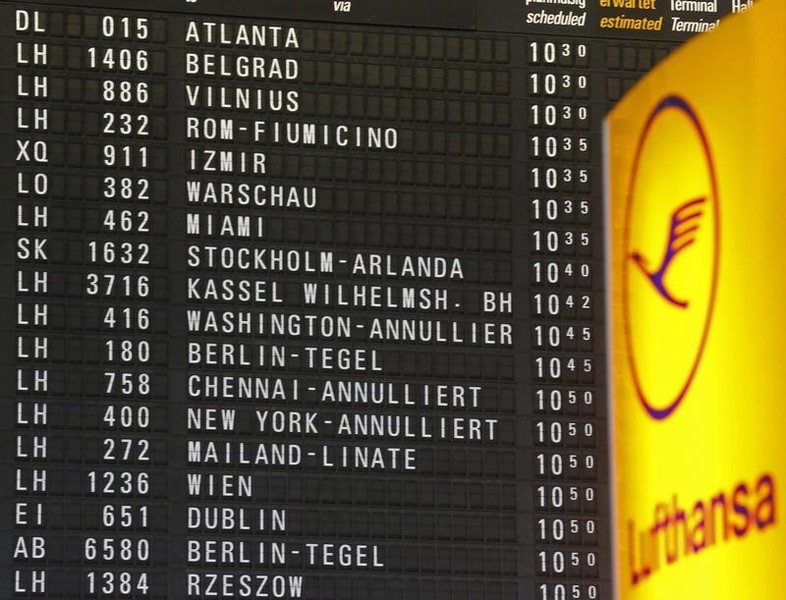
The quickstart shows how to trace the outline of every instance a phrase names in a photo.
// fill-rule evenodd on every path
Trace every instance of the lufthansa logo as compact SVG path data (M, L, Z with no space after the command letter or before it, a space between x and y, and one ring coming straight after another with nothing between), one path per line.
M707 137L696 112L685 99L672 94L662 99L649 114L640 135L634 158L626 204L623 267L623 303L626 344L633 381L643 407L653 419L663 420L673 413L686 395L699 366L711 324L718 278L720 233L719 228L719 205L715 169Z

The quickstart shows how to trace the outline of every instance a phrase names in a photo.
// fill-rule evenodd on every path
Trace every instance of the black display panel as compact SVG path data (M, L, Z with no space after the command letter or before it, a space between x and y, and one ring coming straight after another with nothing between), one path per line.
M104 1L0 3L0 212L0 316L3 390L0 513L0 598L277 598L317 600L591 600L612 598L605 382L601 125L604 114L637 79L689 36L712 27L723 14L746 9L746 2L574 1L174 1Z

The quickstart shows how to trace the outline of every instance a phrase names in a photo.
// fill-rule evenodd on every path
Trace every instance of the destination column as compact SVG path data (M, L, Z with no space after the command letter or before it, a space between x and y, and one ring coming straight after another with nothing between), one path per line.
M249 586L275 597L391 599L469 597L506 600L519 594L513 364L512 291L508 50L505 39L409 30L190 18L185 24L186 236L186 406L187 489L186 598L233 594Z
M314 430L313 415L296 410L267 410L283 403L300 405L302 390L298 375L280 373L297 358L268 335L269 327L286 305L281 274L289 269L298 272L319 253L296 249L285 250L274 244L276 227L293 212L314 211L317 203L316 187L281 181L281 164L273 165L265 139L268 115L298 112L298 32L292 27L186 18L184 25L185 177L185 207L179 226L185 233L185 308L178 316L186 332L185 429L186 472L181 475L186 488L185 527L185 572L181 575L183 598L228 597L240 592L255 597L303 597L306 589L319 594L319 588L290 566L299 552L287 544L292 512L284 502L272 502L263 485L266 471L298 469L304 454L299 439L283 441L293 435L297 438Z

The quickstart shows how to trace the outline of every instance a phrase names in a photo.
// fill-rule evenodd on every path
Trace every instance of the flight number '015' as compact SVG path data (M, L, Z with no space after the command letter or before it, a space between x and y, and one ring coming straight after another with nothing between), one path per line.
M115 38L127 40L147 40L149 36L149 22L148 18L142 17L124 17L104 16L102 19L101 36L105 38Z

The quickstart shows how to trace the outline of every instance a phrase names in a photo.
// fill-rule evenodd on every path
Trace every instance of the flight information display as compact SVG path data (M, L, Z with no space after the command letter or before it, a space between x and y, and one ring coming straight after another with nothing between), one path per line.
M604 323L602 119L638 78L689 37L715 27L722 16L749 8L745 0L298 0L123 0L0 2L0 316L3 398L0 425L0 598L405 600L607 600L613 597Z

